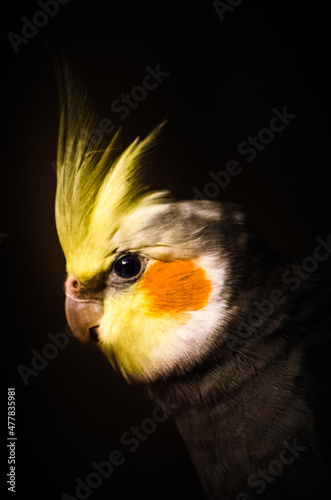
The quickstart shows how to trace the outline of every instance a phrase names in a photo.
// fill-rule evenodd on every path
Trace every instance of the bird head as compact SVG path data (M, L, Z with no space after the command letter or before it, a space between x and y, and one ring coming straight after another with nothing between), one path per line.
M56 224L60 242L66 258L65 306L68 323L76 337L87 345L100 348L115 368L120 371L129 382L136 381L149 382L160 378L183 373L198 364L212 349L234 310L230 306L233 295L233 284L236 280L231 263L231 247L242 247L247 239L243 232L243 214L235 208L207 201L173 201L166 192L149 192L141 180L145 159L160 132L159 126L144 140L137 139L119 155L118 133L103 151L95 151L88 138L88 133L94 126L93 112L84 93L70 78L66 78L62 87L60 125L57 165ZM226 241L230 220L231 224L231 242Z

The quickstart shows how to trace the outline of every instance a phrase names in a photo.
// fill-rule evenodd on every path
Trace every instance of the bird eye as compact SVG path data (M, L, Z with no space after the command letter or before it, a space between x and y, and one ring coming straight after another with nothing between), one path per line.
M129 253L121 256L115 261L114 268L115 273L120 277L124 279L128 279L133 278L139 275L142 268L142 264L141 257L137 254Z

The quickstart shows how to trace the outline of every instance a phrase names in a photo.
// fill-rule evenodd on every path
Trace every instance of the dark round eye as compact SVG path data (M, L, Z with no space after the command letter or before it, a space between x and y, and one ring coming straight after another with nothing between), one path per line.
M118 258L114 265L114 270L117 275L122 278L125 279L133 278L139 275L142 267L141 257L137 254L132 254L128 253L123 255Z

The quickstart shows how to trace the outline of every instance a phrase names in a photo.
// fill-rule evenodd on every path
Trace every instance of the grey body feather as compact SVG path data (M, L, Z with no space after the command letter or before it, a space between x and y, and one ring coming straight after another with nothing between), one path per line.
M330 432L326 423L330 412L330 335L331 315L330 300L331 284L330 263L324 262L294 292L284 278L284 274L293 264L271 250L251 225L245 214L233 205L224 205L223 210L228 215L222 219L218 235L221 248L225 248L231 267L227 285L231 290L229 307L234 311L227 325L225 339L223 332L215 342L209 355L194 369L184 375L150 385L150 394L167 398L178 406L175 416L177 426L189 451L209 499L217 500L259 498L267 499L292 498L308 499L319 498L329 485ZM258 310L257 305L266 307L272 292L279 300L270 314L260 314L258 325L247 330L245 339L238 331L238 327L243 321L247 325L250 312ZM212 244L214 227L204 240ZM268 473L268 466L275 468L275 475ZM290 463L284 463L279 459L280 454ZM278 474L279 462L283 471Z

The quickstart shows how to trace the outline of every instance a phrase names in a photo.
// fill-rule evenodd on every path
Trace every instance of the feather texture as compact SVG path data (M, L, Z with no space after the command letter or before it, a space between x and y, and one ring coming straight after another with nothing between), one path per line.
M151 149L156 140L162 125L157 127L142 142L138 138L120 154L118 132L103 150L95 150L89 140L89 132L97 126L96 114L88 98L86 90L77 81L65 62L57 72L60 92L60 119L57 161L57 185L55 215L58 234L67 262L67 271L83 279L87 279L107 269L112 261L112 255L115 250L113 239L121 224L130 213L137 208L158 204L165 197L166 192L146 193L146 188L142 181L142 167L145 157Z

